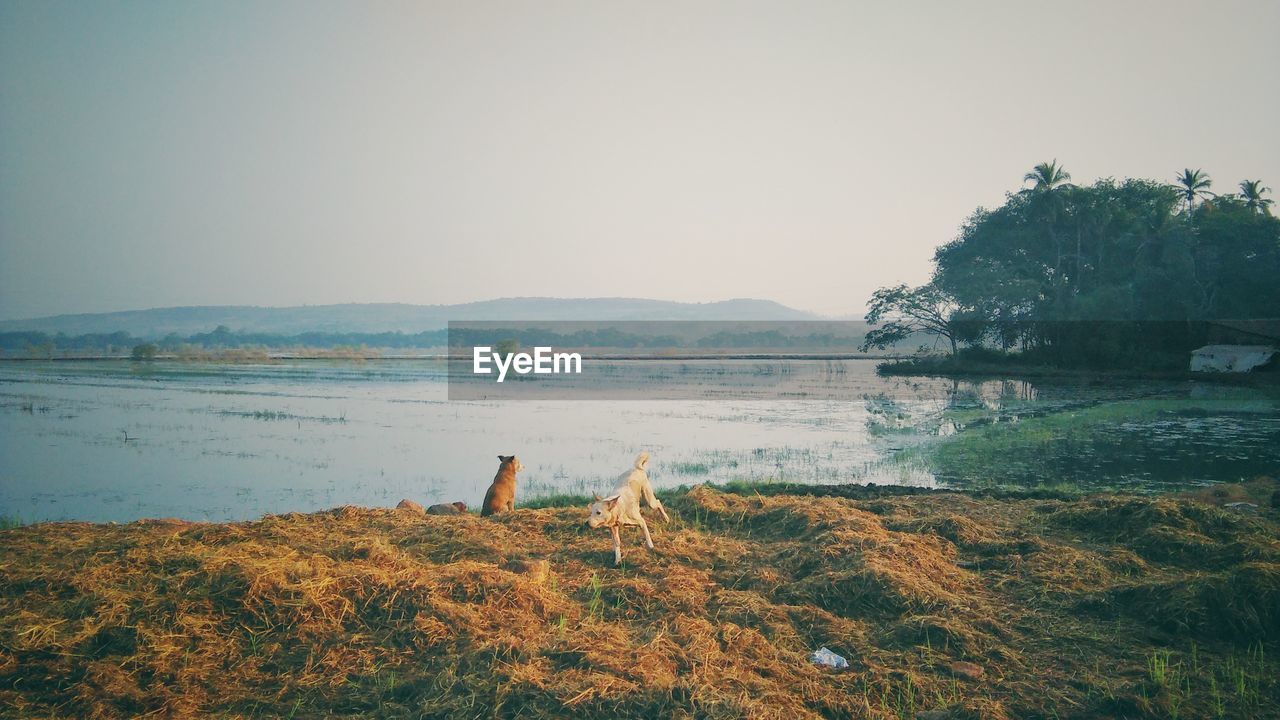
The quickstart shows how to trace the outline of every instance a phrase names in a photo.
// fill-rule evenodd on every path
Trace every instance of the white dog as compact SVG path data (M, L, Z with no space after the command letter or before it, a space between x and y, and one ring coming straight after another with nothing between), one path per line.
M616 565L620 565L622 559L620 539L620 527L626 525L637 525L642 529L647 547L652 551L654 547L647 524L641 513L641 501L660 515L665 522L670 520L661 502L655 496L645 469L649 458L648 452L642 452L637 458L633 468L619 477L619 484L612 495L606 498L595 495L595 502L588 506L591 513L586 523L592 528L608 527L612 535Z

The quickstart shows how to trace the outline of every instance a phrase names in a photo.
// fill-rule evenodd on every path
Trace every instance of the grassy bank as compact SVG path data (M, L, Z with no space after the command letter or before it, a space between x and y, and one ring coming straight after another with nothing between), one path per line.
M1280 399L1273 388L1222 387L1194 394L1149 396L1132 399L1056 405L1007 401L996 407L965 407L945 410L943 417L958 429L954 434L902 451L895 459L900 462L923 462L939 479L971 485L1035 486L1049 476L1064 484L1098 489L1097 477L1147 473L1146 486L1157 486L1163 478L1197 467L1205 477L1215 477L1210 471L1239 466L1245 460L1239 453L1249 453L1255 472L1267 472L1274 461L1265 449L1236 450L1231 445L1239 440L1214 428L1237 419L1258 423L1275 416Z
M645 551L635 530L624 534L626 565L613 569L608 533L587 531L580 507L529 509L496 518L419 516L407 511L349 508L225 525L156 521L125 525L39 524L0 531L0 715L16 717L137 716L320 717L868 717L873 718L1274 717L1280 698L1280 513L1267 506L1277 484L1267 479L1197 495L1053 497L854 488L734 487L731 492L700 487L666 497L672 523L653 523L657 553ZM805 656L822 645L849 659L849 670L817 668ZM1248 499L1262 506L1249 512L1219 507L1230 499Z
M944 356L926 356L885 362L877 365L877 372L882 375L895 376L912 376L998 378L1016 377L1029 379L1038 378L1092 378L1097 377L1127 379L1190 379L1196 376L1183 369L1128 370L1113 368L1070 368L1052 365L1022 362L996 362Z
M1068 366L1047 362L1034 356L1025 357L1020 354L965 350L955 356L931 355L886 361L877 365L877 373L888 376L924 376L958 378L1010 378L1033 379L1037 378L1094 380L1098 379L1167 380L1196 380L1230 384L1274 386L1280 383L1280 373L1270 367L1250 373L1194 373L1189 370L1189 355L1146 365Z

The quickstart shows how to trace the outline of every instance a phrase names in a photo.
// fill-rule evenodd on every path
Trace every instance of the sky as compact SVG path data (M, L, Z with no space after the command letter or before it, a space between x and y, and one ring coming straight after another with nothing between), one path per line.
M1056 159L1082 184L1101 177L1171 179L1185 167L1204 169L1223 193L1247 177L1280 189L1280 2L688 2L357 2L292 1L75 2L8 0L0 4L0 319L184 305L293 305L356 302L453 303L512 296L623 296L699 302L754 296L829 315L858 315L877 286L927 281L932 254L978 206L997 206L1038 162Z

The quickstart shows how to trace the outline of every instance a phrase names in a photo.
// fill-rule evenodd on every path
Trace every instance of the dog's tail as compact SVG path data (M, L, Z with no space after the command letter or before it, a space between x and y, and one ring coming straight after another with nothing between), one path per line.
M650 457L649 453L647 451L639 453L635 461L635 469L645 470Z

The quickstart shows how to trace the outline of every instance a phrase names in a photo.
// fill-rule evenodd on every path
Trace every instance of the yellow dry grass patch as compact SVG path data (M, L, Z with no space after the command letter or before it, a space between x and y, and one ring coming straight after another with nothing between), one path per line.
M995 500L949 494L859 499L744 496L697 488L666 501L674 521L653 524L657 553L644 550L638 533L624 534L626 565L614 569L608 534L587 531L580 507L522 511L489 519L351 508L220 525L161 521L126 525L44 524L0 532L0 715L22 717L249 716L486 717L909 718L932 709L957 717L1080 717L1168 710L1147 677L1148 654L1197 639L1199 658L1232 657L1255 640L1272 649L1280 638L1280 553L1275 516L1238 517L1191 499L1104 497L1079 501ZM806 655L823 644L850 659L847 672L812 666ZM1260 682L1254 696L1229 707L1247 713L1278 697L1277 686ZM964 679L948 669L959 660L982 666L982 678Z

